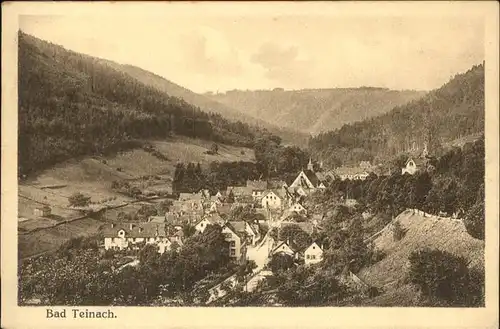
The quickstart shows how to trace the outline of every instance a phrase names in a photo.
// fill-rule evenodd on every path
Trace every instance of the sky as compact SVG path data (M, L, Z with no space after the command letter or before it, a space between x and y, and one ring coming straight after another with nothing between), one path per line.
M325 15L263 16L252 15L196 16L164 16L158 14L154 16L94 16L20 16L20 30L75 51L143 68L196 92L222 92L234 89L247 90L280 88L293 89L351 87L369 86L396 89L430 90L439 87L456 74L467 70L484 59L484 28L482 20L462 17L400 17L366 16L334 17Z

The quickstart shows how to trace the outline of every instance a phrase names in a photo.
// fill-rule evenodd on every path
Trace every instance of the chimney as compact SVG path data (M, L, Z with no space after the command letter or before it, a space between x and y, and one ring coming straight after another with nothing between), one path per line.
M113 223L111 223L111 228L114 228L115 226L115 224Z
M129 227L131 231L134 227L134 224L132 223L130 223Z
M286 242L289 247L290 245L290 241L288 237Z
M143 228L141 227L139 227L139 232L143 233L141 232L143 232Z

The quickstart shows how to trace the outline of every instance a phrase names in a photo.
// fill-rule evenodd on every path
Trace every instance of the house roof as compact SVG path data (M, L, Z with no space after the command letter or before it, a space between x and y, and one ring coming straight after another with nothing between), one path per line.
M281 225L282 229L283 228L290 225L296 225L306 233L310 235L312 234L314 230L314 226L312 223L308 222L298 222L300 223L294 222L282 222Z
M158 236L161 237L166 237L165 223L141 222L137 223L120 223L112 227L108 224L103 230L104 237L118 237L118 233L121 229L125 231L125 237L138 238L146 238ZM129 227L132 224L132 228Z
M315 242L313 242L304 250L306 251L310 248L314 246L318 248L319 248L319 250L323 251L323 250L319 244Z
M228 187L228 192L231 191L234 196L240 196L247 195L251 196L252 194L252 188L245 186L235 186L233 187Z
M249 188L251 188L253 190L263 190L267 189L268 185L267 181L257 180L247 180L246 186Z
M246 222L244 221L230 221L228 222L235 231L236 232L246 232Z
M268 183L267 187L271 189L278 189L282 188L285 183L286 185L286 181L284 180L269 180ZM289 185L288 183L287 185ZM293 183L293 180L292 181Z
M319 185L320 181L318 177L315 172L314 172L310 170L303 170L304 173L313 185L315 187L317 187Z
M200 193L181 193L180 192L178 201L185 201L189 200L196 201L201 201L203 197L203 195L200 191Z
M233 204L229 203L224 203L217 206L217 212L220 214L229 214L231 211L231 207L232 209Z
M252 196L250 195L240 195L235 197L235 203L243 203L250 204L254 202L254 200Z
M345 166L337 168L334 171L335 174L340 175L353 175L365 173L368 174L368 173L365 169L357 167L348 167Z
M295 249L297 248L290 240L289 242L283 241L278 241L275 248L274 247L272 253L273 253L283 245L285 245L289 248L295 253L299 250Z
M245 238L246 237L246 233L243 226L243 230L241 230L241 224L237 224L239 223L239 221L235 222L234 221L232 222L226 222L225 225L227 227L233 232L241 238ZM234 226L235 224L236 222L236 227Z
M150 216L149 218L149 222L158 223L164 223L166 220L166 216Z

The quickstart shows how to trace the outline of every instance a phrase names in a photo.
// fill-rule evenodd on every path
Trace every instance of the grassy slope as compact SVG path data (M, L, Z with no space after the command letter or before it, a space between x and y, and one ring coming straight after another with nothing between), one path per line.
M359 274L360 278L371 285L384 288L385 293L372 301L376 305L411 305L415 293L414 288L402 282L408 272L407 264L408 256L415 250L426 247L447 251L458 256L462 256L470 261L470 266L479 268L484 266L484 241L474 239L467 233L463 223L450 219L437 219L414 214L409 211L405 211L396 218L407 232L403 239L399 241L394 241L390 227L376 239L374 243L377 248L388 253L384 259L370 267L362 270Z
M19 217L24 219L18 223L20 232L30 231L37 228L46 227L65 219L79 217L79 213L68 208L68 197L77 191L91 196L93 202L101 201L106 198L117 197L110 203L118 205L123 202L131 201L131 199L115 192L111 188L112 181L122 179L128 180L133 184L151 190L158 188L170 188L174 167L178 161L187 162L199 162L206 165L212 161L254 161L253 150L247 148L219 145L219 155L207 155L203 153L211 147L211 142L185 137L178 137L165 141L149 141L158 151L169 159L165 161L157 158L141 149L127 151L111 156L100 158L85 157L64 162L42 172L36 177L20 183L19 188ZM82 224L78 221L26 235L20 235L19 242L20 255L27 256L55 248L63 242L71 237L93 233L97 231L102 222L94 220L84 219ZM46 204L52 206L52 218L37 218L33 213L34 208ZM66 185L56 189L40 189L46 185ZM150 175L159 175L159 179L154 181L143 178ZM127 207L116 212L136 209L136 207ZM61 234L65 229L68 234ZM120 167L121 171L116 170Z
M316 89L285 91L237 91L220 94L212 95L211 98L226 105L242 110L251 115L262 118L271 123L281 125L308 133L316 133L339 128L344 124L362 120L388 112L394 107L418 98L426 93L418 91L396 91L379 88L339 88L337 89Z

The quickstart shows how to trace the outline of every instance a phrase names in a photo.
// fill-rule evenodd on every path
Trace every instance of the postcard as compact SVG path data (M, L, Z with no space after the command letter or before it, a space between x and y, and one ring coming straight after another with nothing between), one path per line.
M390 328L498 328L498 117L498 3L480 2L137 2L2 3L2 326L6 328L52 327L217 328Z

